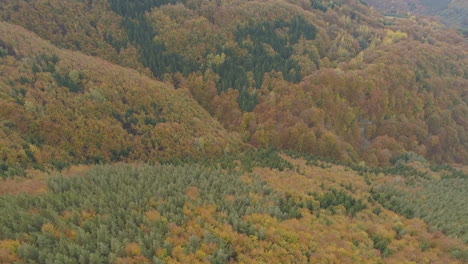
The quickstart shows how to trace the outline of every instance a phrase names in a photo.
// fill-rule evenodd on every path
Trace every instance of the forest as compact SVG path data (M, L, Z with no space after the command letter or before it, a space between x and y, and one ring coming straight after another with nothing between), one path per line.
M374 0L366 0L367 3L383 11L385 15L398 16L404 16L409 13L421 15L430 15L434 17L445 24L456 27L463 35L467 36L468 32L468 6L465 1L461 0L401 0L389 2L390 1Z
M395 263L468 263L468 46L466 30L466 8L461 1L400 0L391 2L376 0L234 0L3 0L0 6L0 263Z
M436 198L428 201L418 201L416 197L404 197L380 199L395 193L385 189L380 189L382 181L392 182L397 175L398 168L388 169L384 173L362 167L351 167L319 158L293 153L287 156L271 148L201 161L168 162L153 165L133 164L104 165L89 167L75 175L62 175L46 179L48 192L41 194L3 194L0 198L0 261L8 263L130 263L320 263L328 261L343 263L397 263L403 260L418 263L429 261L435 263L462 263L468 259L468 246L456 237L467 240L464 226L447 226L448 221L432 213L431 206L447 206L450 201ZM451 168L456 174L444 175L440 181L431 180L424 191L427 196L441 197L449 190L468 175ZM458 185L458 205L448 206L446 218L463 220L466 212L458 209L466 204L466 188ZM420 219L404 214L407 205L419 210L415 215L427 215L429 227ZM416 169L407 168L415 172L406 176L405 181L416 178L413 184L422 183ZM446 237L440 233L438 223L446 225L441 229L453 238ZM434 168L432 174L442 171ZM387 209L403 213L398 215Z
M346 162L364 162L371 166L388 166L392 157L413 151L435 163L466 163L468 156L466 117L468 112L466 101L467 43L462 34L426 17L400 17L382 16L373 9L358 1L214 1L202 0L180 1L77 1L73 0L37 2L7 0L0 11L0 18L7 22L22 26L59 47L77 51L134 69L151 79L162 81L200 106L234 138L254 147L273 147L327 157ZM74 101L78 98L97 96L98 100L88 100L91 108L102 109L100 93L107 99L106 90L115 85L103 76L97 83L85 65L81 72L67 63L72 56L63 59L55 52L28 52L8 57L8 49L21 49L21 41L7 45L9 36L3 33L3 61L20 60L23 56L38 57L26 66L30 71L13 73L3 78L5 99L20 102L26 100L31 107L49 107L31 94L42 76L51 74L54 85L69 89L58 97ZM171 126L168 119L159 116L160 104L155 108L148 102L143 106L132 106L125 109L107 109L106 118L128 137L148 138L152 127ZM119 149L106 143L79 158L83 149L73 145L66 153L61 144L56 141L48 146L63 153L39 162L46 167L53 163L93 162L133 159L150 160L140 153L144 149L131 150L122 143ZM28 131L20 136L19 151L27 153L31 141L44 142L36 132ZM57 57L59 66L42 65L40 56ZM19 163L32 165L38 162L7 158L3 168ZM178 158L194 154L190 151L170 156ZM149 139L153 150L160 148L154 139ZM89 115L74 113L87 121ZM115 97L108 101L113 108ZM44 147L32 143L39 151ZM20 104L14 103L15 107L26 108ZM23 20L25 13L31 20ZM76 10L75 14L66 13L70 10ZM84 136L79 132L71 136ZM31 119L38 120L34 113Z

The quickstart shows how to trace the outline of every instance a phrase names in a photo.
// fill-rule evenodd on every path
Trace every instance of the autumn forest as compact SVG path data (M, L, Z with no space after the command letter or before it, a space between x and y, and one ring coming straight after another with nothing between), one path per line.
M394 1L366 0L0 0L0 263L369 263L468 263L468 7L461 1L402 0Z

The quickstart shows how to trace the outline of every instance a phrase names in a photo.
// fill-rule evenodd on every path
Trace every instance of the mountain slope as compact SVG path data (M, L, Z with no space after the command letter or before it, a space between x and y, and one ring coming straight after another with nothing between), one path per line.
M0 196L0 262L12 262L21 258L24 262L54 263L261 263L462 263L466 262L468 249L460 240L449 238L438 232L430 232L427 225L418 218L409 219L384 208L372 197L377 197L374 188L385 182L401 182L408 183L418 176L364 172L364 166L357 171L348 167L311 159L293 158L270 151L260 151L246 156L225 156L213 164L199 164L140 166L119 165L96 166L83 175L72 177L56 177L49 179L46 192L36 196ZM446 208L451 212L458 206ZM397 202L393 207L403 206Z
M0 7L0 19L21 26L37 34L42 38L50 41L55 45L62 48L78 50L88 55L94 56L98 56L104 59L124 66L136 68L143 68L138 59L138 51L132 44L128 43L128 37L124 29L120 26L121 20L109 8L109 4L105 1L81 1L69 0L27 1L5 0Z
M371 5L383 11L387 14L390 14L398 12L402 14L411 13L421 15L434 16L447 25L466 30L468 30L468 2L461 0L403 0L392 1L378 0L365 0Z
M182 91L176 91L171 86L155 81L132 70L120 67L98 58L89 57L80 53L59 49L18 26L0 22L0 65L1 69L0 84L1 150L0 155L2 174L15 174L15 168L36 166L40 168L44 165L52 163L57 167L63 167L70 163L107 162L125 160L135 160L146 161L217 155L237 148L240 142L235 135L230 134L189 96Z
M449 166L433 163L456 162L461 169L468 161L468 43L463 36L428 17L383 16L359 0L144 0L4 0L0 6L0 162L0 182L0 263L367 263L464 263L468 261L467 233L468 175Z
M338 1L315 0L311 1L214 1L202 0L132 1L120 0L98 1L49 0L45 1L9 1L0 12L4 20L26 27L59 46L72 48L90 55L96 55L168 82L178 89L186 90L228 130L240 133L244 142L260 147L272 146L355 162L363 160L372 165L388 165L392 157L411 151L423 156L434 162L466 163L468 159L468 130L466 118L468 110L466 95L468 64L466 39L453 30L448 30L432 20L420 17L403 18L382 16L368 6L356 0ZM23 17L34 16L34 24ZM66 28L61 34L59 28Z

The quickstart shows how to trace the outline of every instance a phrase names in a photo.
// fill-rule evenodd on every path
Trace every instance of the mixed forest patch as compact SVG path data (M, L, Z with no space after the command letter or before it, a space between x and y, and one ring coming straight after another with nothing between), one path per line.
M394 14L383 16L362 1L296 0L261 1L257 0L151 0L145 1L3 0L0 10L0 263L328 263L466 263L468 259L467 209L468 113L468 45L465 36L429 18ZM424 0L403 2L430 3ZM460 4L453 0L450 7Z
M0 17L9 23L23 26L57 46L75 50L135 69L143 74L160 80L191 97L230 132L238 133L245 143L264 148L271 146L352 162L364 161L371 166L388 166L392 158L408 152L414 152L436 163L466 163L468 156L466 117L468 111L465 89L467 82L466 39L454 30L448 30L442 25L425 17L394 17L382 16L361 1L214 1L202 0L180 1L125 1L119 0L99 1L49 0L45 1L6 1L0 10ZM160 122L158 112L134 106L115 112L113 118L117 118L131 135L145 133L135 128L137 122L149 127ZM87 91L86 83L93 82L111 87L115 84L107 79L98 80L70 67L52 74L58 83L74 92ZM18 103L38 80L32 76L18 76L7 85L14 86L14 91L2 91ZM11 57L22 41L7 47L3 44L0 53L1 58ZM89 153L85 159L109 161L106 155ZM125 148L112 150L117 157L133 152ZM98 88L90 90L96 100L105 100ZM149 139L152 148L160 148L154 144ZM38 50L33 56L44 54Z
M262 150L207 163L152 165L130 165L97 166L79 177L52 177L47 181L48 191L38 196L22 195L4 195L0 197L0 250L0 260L19 260L46 263L60 262L65 263L165 263L169 262L188 263L270 262L281 263L294 261L320 262L332 259L342 262L364 261L392 263L400 258L417 262L429 259L461 264L468 248L459 241L450 239L439 233L427 231L426 224L416 218L408 219L385 209L375 197L376 189L366 182L366 177L377 177L373 173L361 175L350 168L321 161L323 166L308 165L305 159L289 157L273 150Z
M174 159L189 157L201 159L242 148L242 144L238 136L228 132L188 95L129 69L114 65L100 59L57 48L20 27L0 22L0 40L5 49L11 51L9 55L0 57L0 67L3 73L0 77L0 147L0 177L5 178L16 175L25 175L25 170L33 168L45 171L49 169L60 169L79 164L96 164L123 161L148 161Z

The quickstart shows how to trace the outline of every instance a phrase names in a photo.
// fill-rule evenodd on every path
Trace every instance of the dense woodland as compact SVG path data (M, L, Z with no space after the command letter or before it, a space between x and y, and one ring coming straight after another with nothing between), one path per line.
M430 19L418 17L383 17L369 7L357 1L204 1L77 1L73 0L23 1L5 1L0 10L0 17L6 21L23 26L60 47L72 49L138 70L142 74L162 80L192 98L228 131L236 133L241 140L256 147L272 146L352 162L364 161L371 166L388 165L392 157L411 151L423 156L436 163L453 162L462 163L468 161L466 116L468 112L466 101L467 43L461 35ZM23 56L36 59L23 63L32 73L22 72L3 77L3 93L7 101L22 101L17 97L27 97L43 73L60 76L41 66L40 56L58 56L58 64L66 64L70 58L62 58L53 52L15 56L8 55L8 49L21 49L22 43L17 42L8 47L3 45L3 60L19 59ZM162 121L155 117L159 108L150 107L148 101L148 109L124 109L112 116L128 134L147 134L128 127L136 124L138 117L149 126ZM68 91L75 96L62 95L69 101L113 86L109 80L102 80L96 84L92 76L74 75L84 79L74 84L62 78L51 79L60 87L74 86ZM110 160L106 149L113 148L102 144L102 153L85 155L87 160ZM82 152L74 147L57 160L74 160L72 152ZM125 160L126 149L114 149L118 160ZM69 67L60 74L68 74L75 69ZM99 108L103 106L98 99L93 107ZM7 35L3 34L2 43L8 43ZM31 140L40 141L34 134ZM61 146L54 142L53 149ZM25 108L15 102L15 107ZM23 133L21 141L27 141ZM25 14L32 19L24 20ZM68 10L77 10L72 15Z
M430 16L434 17L445 24L456 27L466 36L468 35L468 4L462 0L398 0L394 1L374 0L366 0L367 3L381 10L385 15L392 16L406 16L409 14L414 14Z
M349 167L308 156L303 157L299 154L281 155L276 151L269 149L202 161L186 161L182 164L149 165L129 165L97 166L82 174L54 177L48 180L46 193L33 195L27 194L0 196L0 261L11 263L72 263L320 263L328 262L349 263L399 263L403 261L414 263L462 263L468 259L468 247L460 240L449 238L437 231L437 224L428 226L417 218L401 216L387 209L386 201L404 208L408 203L390 199L381 201L378 195L389 195L388 191L378 189L382 181L394 181L398 168L394 167L382 172L363 167ZM455 180L452 174L439 174L441 181L432 181L424 191L428 196L435 191L439 197L447 189L434 188L430 185L443 184ZM455 204L447 207L447 218L463 214ZM466 229L458 226L447 233L453 237L462 237ZM425 214L436 222L439 216L431 216L431 208L422 206L417 214ZM407 168L412 171L403 181L421 177L416 169ZM434 206L447 206L446 199L429 201ZM466 204L466 196L460 195L459 204ZM458 176L466 178L466 174L458 172ZM405 197L411 201L418 198ZM467 190L459 187L460 193Z
M391 1L399 8L390 10L381 0L365 1L389 11L383 14L359 0L249 0L41 0L3 0L0 6L0 263L433 263L466 263L468 259L467 187L468 137L468 42L462 30L446 27L463 23L463 1L440 2L440 8L426 9L432 1ZM437 18L413 16L406 13L433 15ZM441 23L439 15L454 19Z
M189 157L208 157L239 149L242 143L239 137L229 133L201 107L185 93L177 91L165 84L157 82L134 71L113 65L105 61L58 49L32 35L30 39L20 41L23 45L16 47L10 45L31 34L13 25L1 24L2 44L8 55L0 58L2 72L6 74L1 83L4 95L10 99L0 101L1 133L0 163L2 177L21 173L24 168L48 169L48 167L62 169L72 164L85 163L83 164L122 161L144 161L174 159Z

